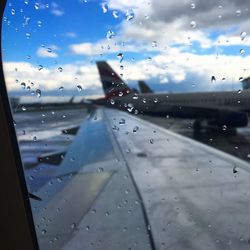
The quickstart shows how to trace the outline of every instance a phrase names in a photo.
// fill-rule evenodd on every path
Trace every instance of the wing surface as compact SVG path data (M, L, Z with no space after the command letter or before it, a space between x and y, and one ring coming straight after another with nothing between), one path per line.
M249 164L232 156L167 130L123 112L107 109L98 109L95 114L89 117L81 126L75 139L58 169L57 175L54 179L35 194L44 200L32 202L36 205L36 222L39 226L39 243L47 249L88 249L90 245L92 249L127 249L136 245L136 249L231 249L249 249L249 238L250 222L248 218L250 203L248 191L250 187L250 179ZM50 224L41 218L51 219Z

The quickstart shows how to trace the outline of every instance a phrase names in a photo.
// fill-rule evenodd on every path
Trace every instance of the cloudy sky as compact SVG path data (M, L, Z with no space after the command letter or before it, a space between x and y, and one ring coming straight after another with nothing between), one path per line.
M147 81L155 91L205 91L229 89L238 89L241 85L241 80L245 77L250 76L250 35L250 2L246 0L213 0L209 1L171 0L109 0L105 1L85 0L38 1L24 0L8 1L4 15L2 42L5 74L9 91L19 91L23 94L33 94L36 89L41 89L42 93L49 91L71 90L76 93L79 84L82 88L81 94L102 94L101 85L95 64L96 60L107 60L118 73L122 75L125 81L132 86L136 86L137 80L141 79ZM217 81L210 82L213 75Z

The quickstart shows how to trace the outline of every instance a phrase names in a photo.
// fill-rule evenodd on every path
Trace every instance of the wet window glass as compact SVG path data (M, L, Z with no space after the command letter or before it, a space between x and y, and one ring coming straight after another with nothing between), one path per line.
M250 223L249 216L250 196L250 137L248 119L250 108L250 74L249 1L213 1L113 0L101 1L89 0L51 1L13 0L7 2L2 22L2 44L4 73L18 141L40 249L226 249L250 249Z

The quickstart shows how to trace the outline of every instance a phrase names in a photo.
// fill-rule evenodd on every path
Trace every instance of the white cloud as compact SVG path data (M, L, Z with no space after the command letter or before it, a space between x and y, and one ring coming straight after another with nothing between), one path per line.
M62 8L55 2L51 2L51 13L56 16L63 16L64 14L64 12Z
M94 43L76 43L69 46L71 52L78 55L97 56L123 52L125 56L122 63L125 69L121 70L119 60L109 60L111 65L118 73L122 73L125 80L129 82L143 79L148 81L157 79L161 82L173 82L178 83L193 79L197 80L196 84L206 84L209 88L213 88L220 83L220 79L226 78L226 82L239 83L239 77L248 77L250 73L249 61L250 56L217 55L209 54L197 54L197 47L203 49L221 46L237 45L250 46L248 37L241 41L240 33L247 30L249 21L242 9L242 16L236 16L236 3L226 0L222 8L210 1L197 2L195 10L190 8L190 1L176 1L154 0L150 1L146 0L108 0L109 11L116 10L123 13L132 10L135 14L135 18L129 21L125 18L119 26L113 27L116 34L110 41L104 37ZM76 63L61 65L63 71L59 72L57 67L45 68L39 71L37 67L31 64L11 62L13 63L5 63L6 77L10 89L21 89L20 82L34 81L45 89L57 89L61 86L74 89L77 84L81 84L84 89L91 88L102 88L96 66L88 62ZM48 52L47 48L38 48L37 55L44 57L57 57L57 48L52 48L52 52ZM140 60L130 62L126 60L126 52L141 53ZM64 11L53 1L50 8L57 14ZM210 31L222 32L218 38L210 35ZM190 21L196 20L197 26L194 28L190 27ZM210 83L211 76L215 76L217 80L215 84ZM64 35L75 37L75 32L69 32ZM242 6L246 1L240 0L238 6ZM146 59L151 52L152 60ZM19 79L19 83L15 83L15 79ZM156 40L156 46L151 45ZM193 47L192 44L199 44ZM18 71L13 70L17 67ZM218 18L221 13L222 17Z
M26 83L26 87L29 86L31 87L31 91L39 88L43 91L48 90L58 90L62 86L66 89L76 89L76 87L79 83L83 89L94 89L98 87L101 87L97 70L95 65L87 64L84 62L77 64L67 64L59 66L49 67L48 68L44 67L39 70L39 65L32 65L31 63L23 62L4 62L4 70L6 82L9 91L14 90L22 90L21 85L22 81ZM59 68L61 66L62 70Z
M123 74L123 79L128 83L141 79L150 82L158 79L158 83L167 82L184 83L192 85L193 81L187 82L188 79L196 79L196 85L201 85L206 86L206 90L215 88L218 84L222 83L222 78L226 78L225 84L230 83L239 84L240 77L248 77L250 73L250 69L249 64L250 56L245 57L224 55L217 57L213 55L198 55L187 52L180 51L179 49L174 48L166 50L163 54L155 56L150 60L125 61L121 64L125 67L121 70L119 60L110 60L109 63L117 73ZM8 90L21 90L21 82L25 82L27 86L31 87L31 91L39 88L43 91L48 90L56 90L62 86L66 89L75 89L79 83L85 89L101 89L101 84L96 65L86 61L76 63L50 67L39 70L39 66L24 62L4 62L4 69ZM217 80L213 85L210 81L211 76L215 76ZM57 68L62 66L62 71ZM34 86L30 86L33 81Z
M47 48L38 48L37 53L38 56L41 57L56 58L58 57L58 54L52 51L50 53Z
M228 46L238 45L239 46L250 46L250 38L249 40L247 36L245 39L241 39L240 33L239 35L228 35L230 36L223 35L219 36L215 44L215 45Z
M79 44L74 44L70 45L70 49L74 54L85 55L89 56L98 55L100 54L102 49L101 48L101 44L87 43L81 43Z
M78 35L74 32L68 32L64 34L66 35L65 36L72 38L76 38L77 36Z
M37 51L37 55L40 57L55 58L59 57L58 56L58 55L55 51L59 50L60 48L55 45L48 45L50 46L38 48Z

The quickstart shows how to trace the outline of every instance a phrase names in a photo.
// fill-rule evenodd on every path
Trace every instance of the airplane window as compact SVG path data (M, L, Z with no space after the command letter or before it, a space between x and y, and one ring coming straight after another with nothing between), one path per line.
M250 222L249 218L250 194L250 138L249 133L250 91L249 44L249 1L177 1L135 0L131 1L109 0L102 1L88 0L58 1L8 0L2 22L2 45L4 73L17 137L40 249L214 249L250 249Z

